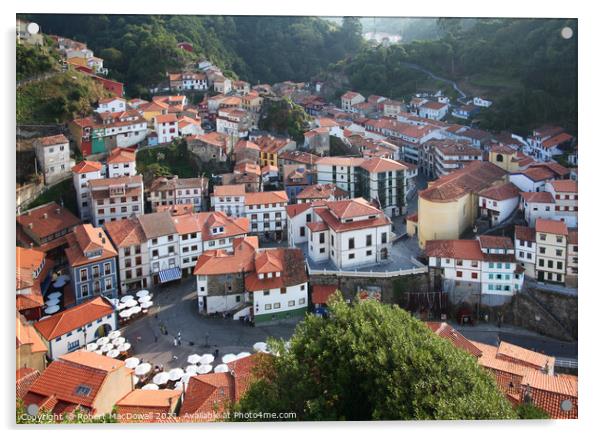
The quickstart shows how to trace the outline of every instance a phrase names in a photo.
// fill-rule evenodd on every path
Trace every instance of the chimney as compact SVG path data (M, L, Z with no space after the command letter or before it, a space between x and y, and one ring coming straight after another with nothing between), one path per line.
M102 232L99 231L98 236L100 238L102 238Z
M61 210L60 208L56 208L55 211L57 214L60 214Z
M29 229L33 229L33 223L29 223L28 226Z
M106 239L103 237L101 241L102 241L102 244L105 244L106 243Z
M44 219L47 219L48 218L48 214L46 213L44 213L43 216Z

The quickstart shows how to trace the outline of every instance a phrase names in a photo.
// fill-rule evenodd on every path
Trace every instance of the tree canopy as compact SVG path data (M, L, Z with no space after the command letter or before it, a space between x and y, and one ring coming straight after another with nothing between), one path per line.
M396 420L439 419L515 419L515 413L505 398L498 390L493 377L479 366L474 358L433 333L421 322L402 309L368 300L348 306L338 293L329 303L330 317L325 319L311 315L298 325L287 350L282 343L276 345L277 356L261 362L257 369L258 378L233 410L242 413L274 412L278 413L295 412L297 420Z
M289 99L286 98L281 100L270 102L264 115L260 120L259 127L270 131L289 136L294 140L302 143L304 140L304 132L307 131L309 124L309 117L302 107L296 104Z

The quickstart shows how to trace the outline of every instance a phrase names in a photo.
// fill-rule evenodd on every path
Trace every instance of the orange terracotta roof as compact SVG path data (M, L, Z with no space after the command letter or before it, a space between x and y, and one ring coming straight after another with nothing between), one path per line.
M287 216L291 218L295 217L300 214L311 208L313 206L309 203L301 203L299 204L294 204L288 205L286 206Z
M236 184L232 185L223 185L215 186L213 196L240 196L245 195L246 192L244 184Z
M526 241L528 241L535 242L536 238L535 233L535 229L529 227L517 225L515 227L515 239Z
M232 252L221 250L205 251L198 259L194 271L194 275L217 275L241 272L249 272L254 269L254 258L255 250L259 247L258 236L247 236L234 240Z
M172 113L173 114L159 115L155 116L155 123L159 124L168 123L176 123L177 121L177 117L176 115Z
M112 314L114 311L112 304L106 299L102 297L98 297L60 312L34 323L34 327L46 340L50 340L81 327L88 323L106 316Z
M359 93L351 91L348 91L341 96L341 99L350 100L354 98L362 95Z
M247 193L245 197L245 205L261 205L275 203L288 203L288 197L285 191L270 191L266 192L255 192Z
M45 344L36 330L35 330L33 325L28 323L23 316L17 313L16 318L16 343L17 349L24 345L30 345L32 353L43 352L47 352L48 350Z
M425 250L425 254L430 257L446 258L468 260L484 260L484 255L477 240L431 240L426 242Z
M568 229L565 223L561 221L551 220L539 218L536 219L535 230L536 232L547 233L568 236Z
M382 211L372 205L362 198L354 198L356 199L333 201L327 202L326 205L336 218L341 219L346 219L364 216L378 215L383 213Z
M33 208L18 216L16 220L20 225L30 233L37 235L40 238L48 237L66 229L70 229L82 222L68 210L60 206L55 202L51 202L46 204Z
M530 387L569 396L577 397L578 395L577 377L573 376L561 374L559 375L551 375L542 373L536 370L530 370L524 377L522 381L522 385L529 385Z
M553 196L548 192L521 192L520 194L525 202L543 203L554 204L555 202Z
M123 247L123 248L141 244L146 241L146 237L142 228L139 222L136 218L126 218L114 221L110 221L104 224L107 233L114 245L119 248Z
M16 273L17 289L20 289L33 286L36 279L34 276L34 272L38 270L45 261L45 253L39 250L22 248L17 246L16 249Z
M69 141L63 134L59 134L59 135L48 136L36 139L36 140L40 145L45 146L50 146L60 144L69 143Z
M344 190L339 188L336 184L317 184L305 187L301 192L297 194L297 199L328 199L331 197L338 198L347 197L349 196L348 192Z
M390 159L384 158L373 158L365 161L359 166L370 172L376 173L392 171L398 171L405 170L406 166L396 161Z
M41 374L39 370L25 367L21 367L16 370L16 396L21 399L25 396L31 386L37 379Z
M219 211L211 212L191 213L177 216L172 218L177 231L180 235L200 232L204 241L229 237L241 236L247 233L249 229L249 220L244 217L239 218L227 216L224 212ZM213 235L211 230L216 227L223 227L223 231L217 235Z
M298 285L308 281L304 266L304 260L303 252L297 248L270 248L255 253L255 265L257 268L257 259L264 260L262 253L269 253L272 257L270 258L272 266L266 269L277 269L273 266L280 266L278 264L288 267L287 269L271 272L281 272L281 276L269 278L265 277L261 280L258 276L259 273L255 269L245 276L245 286L246 290L255 292Z
M234 399L234 390L230 373L211 373L209 374L195 376L190 379L184 396L184 400L180 409L179 416L185 419L190 416L189 421L215 421L217 418L210 414L218 415L226 410L228 406ZM202 413L209 414L208 418L203 418Z
M283 268L283 261L281 257L283 255L277 251L264 251L255 255L255 272L260 273L267 273L282 272Z
M498 201L510 199L518 197L520 190L512 183L504 183L506 184L496 185L484 190L479 193L480 196Z
M546 168L540 167L534 167L532 166L520 172L517 172L517 174L521 174L536 182L551 179L553 179L555 175L552 171Z
M562 133L557 135L542 142L541 146L546 149L552 148L564 143L572 140L573 138L574 137L566 133Z
M550 183L556 192L571 193L578 193L578 185L577 181L572 180L568 179L569 180L555 180Z
M150 390L136 389L128 394L116 403L116 406L121 407L151 407L170 408L174 403L174 399L178 399L181 395L183 391L182 390L172 389Z
M80 350L62 356L57 360L53 361L37 380L32 384L28 393L24 398L24 403L27 405L33 402L39 405L40 401L48 402L54 400L50 406L52 411L58 406L64 409L65 405L80 405L92 410L97 396L109 373L124 366L125 362L94 353ZM78 391L79 387L84 387L87 391Z
M107 159L107 163L109 164L128 163L136 161L136 153L134 149L117 147L117 148L113 149Z
M337 285L312 285L312 292L311 296L313 304L326 304L331 295L332 295L337 291L338 287Z
M533 365L539 368L543 368L546 366L553 367L555 361L554 357L523 348L503 341L498 345L497 355L502 355L527 364Z
M68 238L69 247L65 251L68 260L71 266L78 266L90 263L90 259L84 253L91 252L101 251L101 255L93 259L95 262L117 256L117 253L103 229L99 227L95 227L91 224L84 224L75 226L72 234Z
M507 237L497 236L482 235L477 237L480 244L481 248L510 249L514 249L514 244L511 238Z
M440 178L434 182L426 189L419 192L419 196L424 199L434 202L451 202L456 200L469 193L479 192L489 187L503 178L506 173L505 171L492 163L480 161L473 161L464 167Z
M464 350L475 357L479 357L482 355L482 351L471 341L466 338L451 326L444 322L426 322L428 328L441 337L450 340L456 347Z
M352 157L336 156L338 157L324 157L317 160L316 164L321 165L343 166L347 166L351 167L360 166L364 163L365 159L364 158Z

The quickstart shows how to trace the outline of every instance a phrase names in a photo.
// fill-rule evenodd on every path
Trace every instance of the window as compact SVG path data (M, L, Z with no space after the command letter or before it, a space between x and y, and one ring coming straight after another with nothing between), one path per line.
M381 243L387 243L387 233L385 232L384 231L381 235Z
M462 271L457 271L456 273L456 277L458 278L462 278Z
M81 287L81 295L82 297L86 297L89 296L89 288L87 284L82 284Z
M478 273L474 272L472 273L471 274L471 278L473 279L477 279L478 277Z
M290 300L288 303L288 307L292 307L295 306L295 302L294 300Z
M541 254L545 254L545 249L544 247L540 247L539 249L539 253Z
M274 309L279 309L281 306L281 304L279 303L274 303L273 306Z
M80 275L80 281L87 281L88 279L88 270L87 268L83 268L79 271Z
M269 290L265 290L267 291L263 291L263 295L265 296L269 296L270 292Z
M305 235L305 227L303 226L301 226L299 230L301 238L302 237L306 236Z
M562 243L563 241L563 240L562 236L556 236L556 242L558 243Z
M557 269L562 270L563 268L563 262L558 261L557 264Z
M323 232L322 231L319 235L319 243L321 244L325 243L325 233Z
M366 238L366 246L372 246L372 235L367 235Z
M350 260L355 258L355 254L354 253L350 253L348 256L348 260L349 258Z
M301 305L305 304L306 301L305 298L301 298L298 300L298 304Z
M265 304L264 310L265 308L266 312L267 310L271 310L272 309L272 305L270 304Z
M367 257L372 256L372 250L368 250L367 252L366 250L366 255Z
M104 274L107 275L111 274L111 263L104 263Z
M561 249L556 249L555 254L556 252L556 256L560 256L561 257L563 253Z

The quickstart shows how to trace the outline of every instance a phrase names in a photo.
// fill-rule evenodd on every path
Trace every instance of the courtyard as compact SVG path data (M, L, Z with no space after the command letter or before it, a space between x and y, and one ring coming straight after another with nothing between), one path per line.
M197 295L194 276L179 281L152 289L154 305L147 315L122 328L122 333L131 344L130 354L153 364L161 364L167 369L186 366L188 355L195 354L214 353L219 349L219 355L214 364L221 363L220 357L228 353L253 352L253 344L260 341L265 342L269 337L288 340L292 335L298 320L282 321L275 325L253 327L242 322L220 317L208 317L199 314L197 308ZM180 342L176 344L177 335L180 334Z

